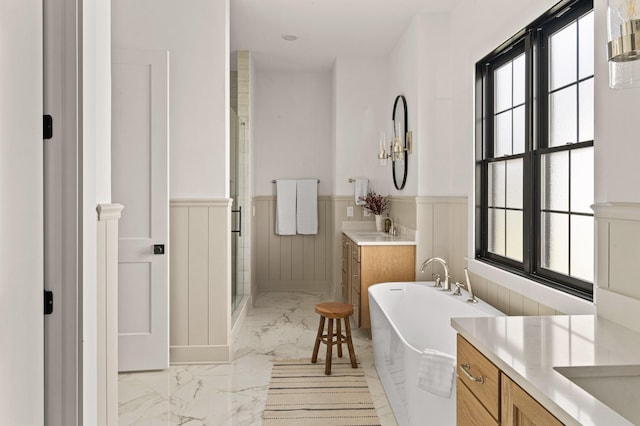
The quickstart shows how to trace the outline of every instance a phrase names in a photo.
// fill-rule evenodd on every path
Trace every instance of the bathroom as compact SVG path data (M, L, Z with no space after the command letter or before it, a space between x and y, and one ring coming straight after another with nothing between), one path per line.
M304 28L288 28L295 20L283 12L256 11L264 16L277 15L283 27L272 35L284 44L282 52L294 51L300 62L282 70L280 57L260 58L260 48L242 44L242 29L234 20L234 10L259 7L246 0L192 1L188 7L167 0L134 2L112 0L110 11L85 7L87 27L96 30L87 36L93 54L86 57L100 65L109 64L110 49L127 47L171 51L171 128L169 197L171 218L196 217L204 207L216 220L204 221L202 233L189 222L171 221L172 244L180 240L181 228L207 237L204 247L223 247L231 241L214 239L219 235L230 235L235 226L229 201L230 76L234 54L247 51L250 59L250 97L248 112L247 206L243 206L246 220L245 272L237 310L231 310L231 254L223 249L206 259L195 259L187 263L202 273L192 289L211 295L210 304L195 313L174 304L186 301L172 293L172 316L183 321L207 321L214 312L216 323L203 343L195 343L196 350L179 340L171 343L173 356L204 362L231 362L234 341L257 292L268 290L315 291L319 289L339 298L339 238L343 221L372 220L353 204L353 185L348 179L365 176L377 192L393 197L392 216L396 224L418 230L416 261L437 255L447 259L454 280L461 281L468 262L479 296L509 315L538 315L594 313L618 323L638 324L638 293L633 268L637 262L637 241L638 229L640 194L634 185L640 178L634 155L640 152L633 129L639 89L613 90L608 87L607 41L607 3L595 0L594 105L594 204L615 208L605 219L624 219L628 225L624 232L610 235L607 227L596 227L595 281L610 288L596 304L481 265L474 258L474 141L475 63L553 6L557 1L500 0L443 2L410 1L406 6L411 11L384 53L366 50L376 43L368 39L357 52L341 52L313 69L305 68L311 61L296 43L305 43ZM324 241L312 273L293 269L285 274L278 274L259 258L270 243L257 233L272 223L264 216L275 198L273 180L284 177L318 177L319 200L323 203ZM109 75L87 72L83 84L94 89L98 105L85 129L100 135L84 153L94 156L81 167L87 187L82 203L85 224L95 223L95 204L119 202L111 197L109 141L102 130L109 106ZM413 151L408 157L407 185L401 191L394 188L390 165L380 166L377 157L380 130L390 130L392 103L399 93L407 98L409 130L413 131ZM96 367L94 338L88 336L83 370L87 389L92 389ZM87 390L80 412L87 424L94 424L99 402L94 390ZM82 247L84 259L96 259L96 244L90 227ZM291 265L291 254L297 247L280 247L281 265ZM95 306L97 297L91 290L83 292L85 306ZM97 275L95 263L88 262L81 273ZM299 7L313 10L321 2L305 1ZM301 37L291 43L279 37L291 33ZM96 322L88 316L87 329ZM185 271L172 266L172 274ZM348 216L348 207L354 207L353 216Z

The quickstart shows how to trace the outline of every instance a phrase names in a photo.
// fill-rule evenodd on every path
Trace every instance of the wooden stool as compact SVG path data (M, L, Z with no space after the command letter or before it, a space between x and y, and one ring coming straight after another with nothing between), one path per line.
M314 348L311 361L316 364L319 348L321 342L327 344L327 349L325 365L325 375L331 375L332 346L338 344L338 356L342 358L342 344L347 343L352 368L357 368L357 364L351 336L351 332L349 318L353 313L353 306L348 304L333 302L324 302L316 305L315 311L320 315L320 321ZM346 336L342 334L340 319L344 320ZM323 334L325 321L328 317L328 321L327 334ZM336 333L333 332L333 325L334 319L337 319L336 324Z

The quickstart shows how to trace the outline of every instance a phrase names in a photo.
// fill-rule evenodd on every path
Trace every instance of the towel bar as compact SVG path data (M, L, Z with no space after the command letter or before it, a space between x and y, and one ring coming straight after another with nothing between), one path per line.
M275 185L276 181L275 179L271 181L273 182L271 183L274 183ZM317 180L318 184L320 181L318 178Z

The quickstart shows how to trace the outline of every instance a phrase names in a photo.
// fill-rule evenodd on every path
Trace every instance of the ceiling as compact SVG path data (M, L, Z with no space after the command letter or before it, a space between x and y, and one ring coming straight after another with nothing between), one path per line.
M347 55L366 56L385 56L391 51L415 15L422 13L438 13L450 11L459 0L230 0L231 40L231 52L249 49L257 69L319 70L331 68L337 56ZM284 34L295 34L299 39L292 42L281 39Z

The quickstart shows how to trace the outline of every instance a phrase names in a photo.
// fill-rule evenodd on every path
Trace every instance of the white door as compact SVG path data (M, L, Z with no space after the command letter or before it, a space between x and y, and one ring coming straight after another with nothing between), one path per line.
M0 343L0 425L42 425L44 421L43 247L43 149L42 130L43 98L42 1L38 0L0 1Z
M113 50L112 58L112 200L125 205L119 225L118 308L119 334L119 371L151 370L168 368L169 362L168 243L168 51Z

